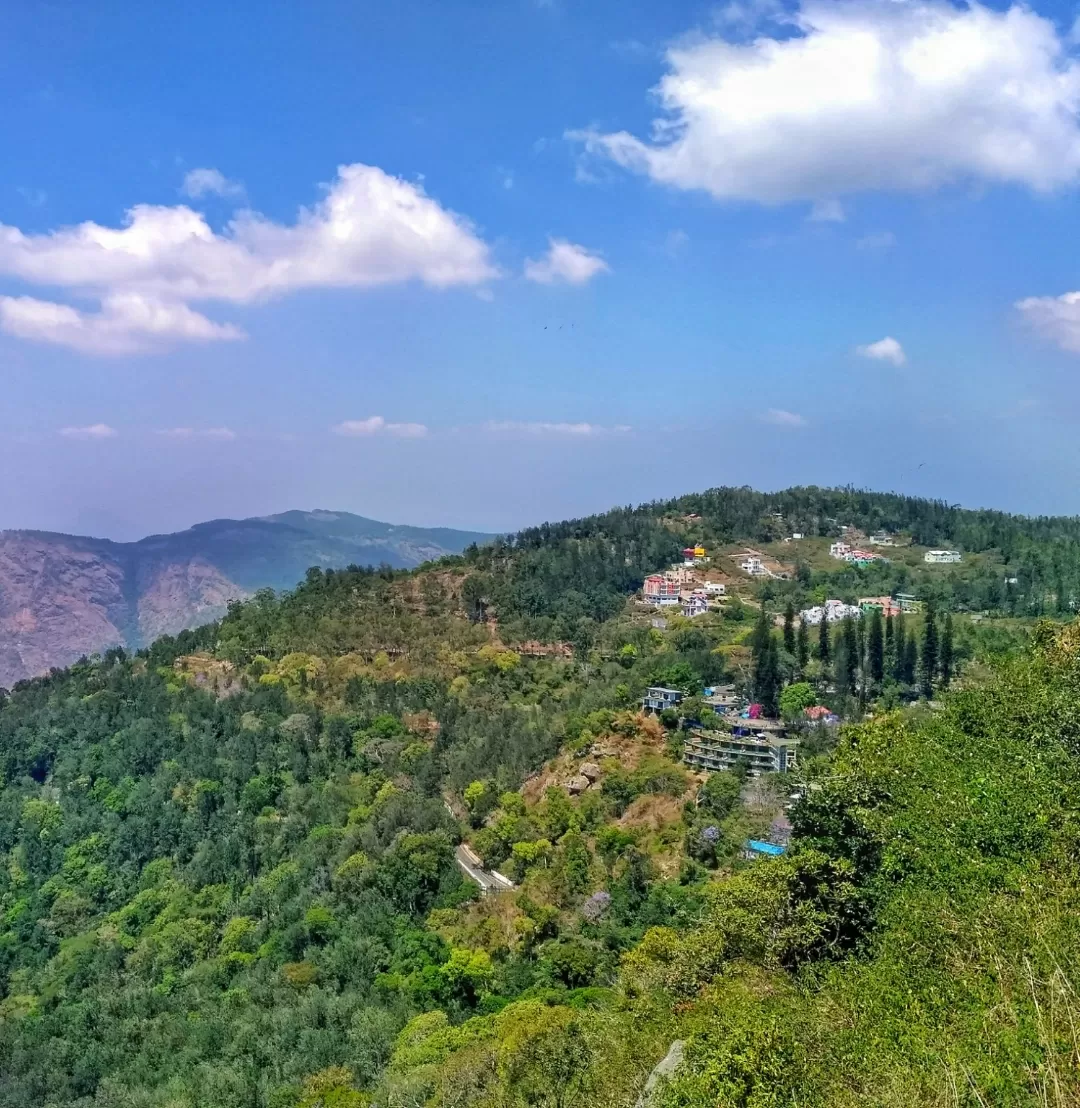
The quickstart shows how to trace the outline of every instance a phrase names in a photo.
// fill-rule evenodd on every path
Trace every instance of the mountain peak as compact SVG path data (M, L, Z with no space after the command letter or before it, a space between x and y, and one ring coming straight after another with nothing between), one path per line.
M393 525L349 513L318 509L312 511L294 510L270 516L203 521L183 531L122 543L86 537L34 531L0 531L0 686L5 686L118 644L137 648L157 637L220 618L230 600L248 596L259 588L287 589L299 582L309 567L342 568L351 564L406 568L462 550L492 536L456 530Z

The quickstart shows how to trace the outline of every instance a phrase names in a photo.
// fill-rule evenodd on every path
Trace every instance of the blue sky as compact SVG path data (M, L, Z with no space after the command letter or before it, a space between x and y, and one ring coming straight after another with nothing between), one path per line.
M11 10L0 50L5 160L0 168L0 466L0 526L86 531L125 539L210 518L309 507L343 508L394 521L502 529L718 484L850 483L1033 512L1079 512L1080 276L1076 262L1080 173L1080 59L1072 7L964 7L910 0L662 4L527 0L189 4L173 9L91 1Z

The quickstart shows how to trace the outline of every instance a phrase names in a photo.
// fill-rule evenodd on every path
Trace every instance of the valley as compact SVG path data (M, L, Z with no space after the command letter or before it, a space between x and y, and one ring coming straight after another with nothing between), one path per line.
M211 623L162 637L136 652L116 647L19 686L0 707L0 1106L347 1108L635 1108L695 1108L800 1103L840 1108L934 1103L943 1079L964 1078L983 1103L1033 1103L1053 1072L1063 1106L1079 1093L1069 1035L1080 956L1074 918L1080 648L1071 608L1080 570L1080 521L978 513L911 498L812 487L769 494L729 488L531 529L416 568L313 568L293 590L259 592ZM684 568L688 595L719 576L710 559L722 560L725 589L700 604L659 604L644 583ZM882 530L896 539L888 558L845 560L829 553L846 536ZM738 568L749 545L771 573ZM922 550L958 550L961 561L927 562Z
M231 600L246 598L261 588L286 589L298 583L310 567L339 569L351 564L411 567L491 538L484 534L390 525L346 513L295 511L258 519L212 521L175 534L153 536L131 543L29 531L0 531L0 687L9 688L17 682L66 665L85 655L117 646L138 648L162 636L220 618Z

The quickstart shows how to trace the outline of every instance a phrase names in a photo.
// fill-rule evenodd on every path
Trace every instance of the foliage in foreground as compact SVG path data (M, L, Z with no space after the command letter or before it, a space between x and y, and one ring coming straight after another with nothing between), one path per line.
M474 1046L459 1045L437 1069L414 1066L407 1052L396 1053L385 1103L474 1105L583 1104L631 1105L623 1050L610 1059L602 1045L589 1047L603 1026L608 1041L637 1044L629 1055L659 1059L669 1038L686 1037L686 1061L656 1099L661 1108L777 1108L781 1106L1072 1105L1080 1101L1080 956L1078 842L1080 835L1080 626L1042 633L1033 658L1011 664L986 688L955 694L944 711L914 726L891 716L851 731L827 779L796 812L797 845L791 853L712 886L706 922L684 933L654 927L625 959L617 1001L602 1011L573 1014L583 1024L581 1069L572 1093L534 1097L509 1074L485 1080ZM393 1083L424 1076L428 1099L394 1100Z

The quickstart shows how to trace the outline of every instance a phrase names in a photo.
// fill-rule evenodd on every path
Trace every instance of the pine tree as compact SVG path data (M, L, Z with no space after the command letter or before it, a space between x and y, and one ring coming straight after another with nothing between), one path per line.
M918 657L917 642L914 633L906 636L902 682L907 685L914 685L916 674Z
M879 688L884 678L885 647L881 613L880 609L875 608L870 612L869 628L867 636L867 666L869 679L874 688Z
M926 608L926 613L919 671L920 694L928 700L932 697L935 677L938 669L938 638L935 612L933 606L928 602Z
M841 628L841 639L844 648L843 671L843 679L849 694L854 695L857 690L858 675L860 658L859 654L858 639L854 621L849 617L844 618Z
M823 612L819 628L817 655L822 664L823 670L827 670L831 659L830 643L828 622Z
M796 653L796 636L794 624L795 614L794 604L789 600L785 610L783 628L783 639L785 650L793 657Z
M906 646L906 632L904 616L900 614L895 621L895 634L894 663L893 677L899 683L905 683L907 651Z
M895 679L896 668L897 670L896 652L895 623L891 610L884 621L884 673Z
M939 653L939 667L941 687L947 690L952 679L954 662L953 625L951 612L947 612L945 618Z
M868 679L866 657L866 628L865 621L861 618L853 622L855 642L855 652L858 675L857 679L860 701L864 702Z
M763 653L770 635L770 629L767 615L763 605L750 638L750 646L752 662L755 671L759 667Z
M809 635L807 624L800 617L796 637L796 657L799 674L805 673L810 656Z
M769 718L776 718L779 714L780 672L778 649L775 637L769 633L759 657L759 661L754 674L754 690L755 698L761 705L763 715Z

